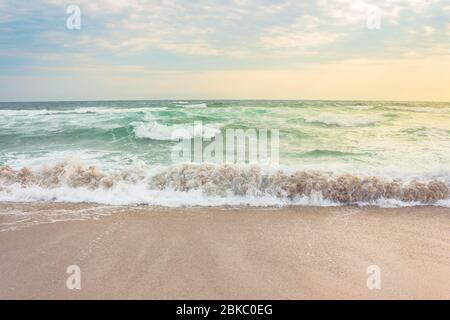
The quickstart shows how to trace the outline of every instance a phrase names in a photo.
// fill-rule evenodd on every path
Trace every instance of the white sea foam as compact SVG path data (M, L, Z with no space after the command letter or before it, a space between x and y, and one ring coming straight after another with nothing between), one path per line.
M443 199L445 200L441 200L437 201L435 205L438 206L450 208L450 199Z
M357 205L361 207L370 207L391 208L400 208L411 207L422 206L426 205L426 204L416 201L410 201L408 202L396 199L390 199L382 198L374 201L366 202L358 202Z
M155 140L167 141L171 141L179 140L179 137L173 133L180 132L184 132L188 133L190 137L198 137L209 138L213 137L217 134L220 133L220 129L214 126L210 125L203 125L201 131L194 130L194 125L164 125L157 122L152 122L148 123L142 122L135 125L134 131L136 138L145 138Z
M7 193L0 193L0 201L25 202L45 201L50 202L87 203L94 203L112 205L137 205L141 204L168 207L214 206L253 206L257 207L290 205L290 201L272 196L253 197L251 196L207 196L200 190L194 190L187 192L178 192L171 190L150 190L144 185L124 185L126 184L107 190L95 190L94 192L86 188L75 188L63 187L52 189L48 189L37 186L25 188L16 185Z
M196 104L181 104L177 106L179 106L185 108L207 108L207 104L205 103L200 103Z
M142 162L132 155L127 155L120 151L106 151L96 150L98 151L78 149L80 150L54 151L45 151L38 154L35 154L31 157L25 154L18 152L0 153L0 160L4 166L8 166L19 171L22 168L35 168L37 170L43 166L53 166L63 162L72 163L82 163L100 167L106 171L110 171L119 166L124 166L132 160L137 165L141 165Z
M37 186L23 188L19 185L15 185L7 192L0 192L0 201L7 202L56 202L79 203L92 203L108 205L144 205L168 207L209 207L232 206L271 207L300 206L314 206L321 207L340 206L344 204L325 199L319 195L299 197L293 199L281 198L271 195L265 195L257 196L253 195L239 196L235 195L217 196L205 195L202 190L193 190L186 192L182 192L170 190L149 190L145 184L139 185L124 185L107 190L101 189L93 191L86 188L79 188L61 187L53 189L48 189ZM359 202L354 204L363 207L370 206L384 208L395 208L421 206L427 205L419 202L408 202L391 199L383 199L372 202ZM431 205L450 208L450 200L441 200Z

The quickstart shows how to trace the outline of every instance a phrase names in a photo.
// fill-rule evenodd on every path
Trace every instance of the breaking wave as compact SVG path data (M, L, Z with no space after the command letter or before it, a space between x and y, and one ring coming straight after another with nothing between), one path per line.
M206 108L208 107L207 103L191 103L187 101L174 101L170 103L176 106L176 107L191 108Z
M196 104L181 104L178 106L182 106L184 108L207 108L207 104L205 103L200 103Z
M88 202L117 205L145 204L163 206L219 206L230 205L275 206L295 205L314 206L349 205L404 206L427 205L450 206L450 192L448 179L436 179L429 181L410 180L412 181L390 180L374 176L361 177L350 174L333 175L316 171L297 171L289 173L281 170L265 169L255 166L196 164L181 164L168 167L149 167L142 165L111 173L102 172L97 167L68 162L35 170L27 168L16 170L9 167L0 167L0 201L19 201Z
M154 140L169 141L174 140L172 141L178 140L178 136L173 134L177 132L184 132L191 137L198 137L209 138L213 137L221 131L216 126L207 125L203 125L201 131L197 132L192 125L172 125L170 126L161 124L157 122L153 122L149 123L141 122L135 126L134 131L136 138L145 138Z

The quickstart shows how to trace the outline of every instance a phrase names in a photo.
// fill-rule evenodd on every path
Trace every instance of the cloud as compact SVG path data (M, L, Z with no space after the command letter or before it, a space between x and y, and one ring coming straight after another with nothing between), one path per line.
M436 31L436 29L431 26L425 26L423 29L426 36L430 36L434 34Z
M171 0L156 1L142 0L121 1L117 0L105 0L93 1L81 0L76 3L81 7L83 16L99 25L96 30L89 30L89 34L79 38L77 42L72 39L63 40L65 47L84 47L106 49L121 55L133 54L148 50L157 49L178 54L206 56L234 56L245 51L237 46L225 46L216 39L218 34L223 37L227 28L246 16L251 15L255 8L258 14L267 14L268 7L276 11L272 6L255 6L254 1L215 2L203 0L194 2ZM62 7L68 2L61 0L44 0L48 5Z
M338 25L352 25L365 23L370 12L373 8L377 8L380 12L382 17L386 22L397 23L401 13L405 11L421 12L429 7L433 4L439 3L442 0L380 0L376 2L367 0L318 0L318 7L323 14L330 19L330 23Z
M39 26L43 31L33 37L56 47L102 54L109 50L113 55L126 56L158 50L179 55L221 57L237 59L249 58L252 54L261 56L266 49L271 52L289 50L294 54L310 54L314 48L330 45L350 36L355 31L366 26L367 14L374 6L370 0L318 0L313 2L254 0L200 0L196 1L174 0L81 0L75 1L82 9L83 26L79 36L69 36L66 30L57 31L41 23L56 21L63 21L66 15L65 8L73 1L63 0L45 0L35 1L31 4L13 5L11 0L4 0L0 5L10 9L3 12L14 12L15 18L29 21L39 11ZM388 22L397 23L401 12L407 10L419 12L440 1L438 0L381 0L377 2L383 16L383 23ZM42 12L48 12L48 17L42 16ZM53 38L47 37L50 33L55 34ZM360 28L346 29L359 25Z
M372 74L370 81L379 81L369 63L363 68L355 61L379 61L386 74L400 81L384 68L384 64L400 72L408 71L403 60L424 61L432 56L447 62L450 46L440 35L450 35L450 27L441 33L441 22L448 18L449 4L442 0L318 0L314 1L274 0L96 0L40 0L25 2L13 0L0 0L0 41L2 48L0 55L1 66L8 69L9 74L41 77L42 82L55 84L54 78L75 76L79 79L95 79L95 86L103 86L105 92L118 89L120 84L113 82L120 78L128 83L123 82L124 89L134 97L147 92L146 86L158 87L158 78L164 83L166 93L177 91L193 96L211 89L216 97L228 89L220 87L220 75L230 80L227 85L244 98L245 88L256 97L277 84L269 77L282 78L283 74L290 79L304 83L307 79L294 74L306 72L310 78L325 82L326 78L315 77L305 66L314 66L314 72L325 72L327 66L334 65L334 72L349 73L345 81L353 83L350 75L366 80L361 74L363 69ZM70 31L65 29L66 6L73 3L80 5L82 12L82 30ZM382 28L376 31L368 31L366 23L368 14L375 3L381 12ZM278 88L281 97L295 88L284 82L286 89ZM254 76L265 79L256 82L261 90L248 83ZM233 73L244 77L233 80ZM128 88L134 82L139 89ZM329 83L327 91L335 93ZM189 77L199 80L190 84ZM209 85L208 76L216 85ZM182 91L183 86L189 86L190 90ZM403 66L396 69L394 61ZM338 78L329 73L330 77L339 82ZM6 89L1 89L0 94L7 94ZM141 77L152 79L145 82ZM170 70L178 70L174 75ZM85 89L90 93L96 90Z
M118 13L124 10L131 10L135 11L139 9L143 3L139 1L133 0L97 0L93 1L85 0L70 1L64 0L42 0L42 3L45 5L55 6L63 8L69 5L74 4L82 8L83 12L93 15L105 15L114 13Z
M333 43L346 36L341 32L324 31L322 28L324 24L322 20L314 16L309 15L305 15L297 19L296 19L294 23L288 26L276 26L265 29L260 39L262 46L267 49L275 50L285 55L308 54L312 48L314 48Z

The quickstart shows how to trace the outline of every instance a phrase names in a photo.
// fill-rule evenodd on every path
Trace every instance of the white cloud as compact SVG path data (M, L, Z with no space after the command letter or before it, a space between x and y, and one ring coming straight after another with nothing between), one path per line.
M41 33L41 45L80 51L86 54L101 55L108 51L112 54L121 56L157 50L186 55L243 58L276 54L287 55L311 55L318 51L321 46L332 44L352 35L352 27L358 26L362 28L366 26L367 10L377 3L382 11L383 22L397 23L401 13L408 10L412 12L421 12L440 0L331 0L301 1L288 0L273 2L265 0L199 0L195 1L183 0L78 0L74 2L82 8L83 19L88 19L79 33L69 37L66 30ZM75 1L67 0L49 0L33 1L32 4L11 5L12 1L0 0L0 9L9 8L6 12L10 14L14 11L16 17L42 12L65 15L65 7ZM432 34L433 30L415 26L418 32ZM295 20L296 12L301 16ZM51 15L52 23L56 20Z
M426 36L430 36L434 34L436 30L431 26L425 26L423 29Z
M96 48L111 50L119 54L126 54L140 52L150 49L159 49L175 53L183 53L193 55L218 55L223 52L210 45L210 39L216 30L206 19L209 13L214 14L216 9L208 5L207 0L194 3L172 0L155 1L149 0L102 0L94 1L80 0L76 2L80 7L84 16L94 17L98 21L103 22L103 28L76 39L64 37L63 32L57 41L62 41L63 46L71 48L84 46L91 49ZM48 4L62 7L68 3L63 0L44 0ZM225 10L229 17L235 18L241 12L240 8L239 9Z
M346 25L363 24L367 19L368 14L374 6L380 10L382 18L388 22L394 23L398 23L398 18L403 11L412 11L418 13L428 8L432 4L440 2L442 0L380 0L375 2L367 0L318 0L318 7L324 15L330 19L330 23L338 25Z
M280 1L276 3L268 3L264 0L233 0L229 2L205 0L192 1L174 0L99 0L95 1L83 0L76 1L82 10L82 14L99 19L105 18L104 25L106 29L97 34L85 38L83 43L76 43L111 50L124 54L144 51L148 49L159 49L174 53L184 53L189 55L232 56L236 57L247 52L238 43L225 46L218 41L218 37L229 36L227 32L228 28L235 28L238 23L247 22L285 10L290 5L291 1ZM68 0L42 0L48 5L64 7L68 4Z
M325 32L320 28L323 23L319 18L309 15L305 15L296 20L294 23L288 26L276 26L265 29L260 39L260 41L265 48L275 50L279 50L282 52L285 50L291 50L293 51L283 53L288 55L291 54L307 53L310 48L332 43L345 36L345 34L338 32Z
M261 36L261 41L264 47L271 49L306 49L335 42L339 38L343 37L343 34L336 34L321 32L296 31L289 28L279 27L274 27L267 30L265 35Z

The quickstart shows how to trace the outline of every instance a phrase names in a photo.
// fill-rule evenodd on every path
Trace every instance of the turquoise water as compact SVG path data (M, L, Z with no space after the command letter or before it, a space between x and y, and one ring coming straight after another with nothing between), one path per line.
M172 139L174 129L190 126L195 122L201 122L208 130L224 132L227 128L256 129L279 129L280 170L287 173L298 172L321 172L331 177L348 173L357 177L376 176L386 180L398 179L404 183L415 181L428 182L436 179L447 184L450 176L450 103L314 101L101 101L97 102L64 102L0 103L0 165L16 171L26 167L35 172L62 163L96 167L103 175L137 169L147 172L141 192L147 190L149 194L141 194L138 200L121 194L124 203L145 203L166 205L164 201L144 200L150 198L171 197L154 187L149 179L173 166L171 152L177 142ZM36 189L46 189L37 183L25 186L6 181L3 176L4 191L0 191L0 200L9 201L15 200L88 201L108 203L107 197L113 197L105 190L96 189L97 197L90 198L82 195L81 191L85 186L75 186L62 182L46 191ZM210 204L201 186L187 191L195 193L199 200L191 204ZM54 192L62 192L62 187L69 187L69 194L81 193L73 198L59 196ZM264 200L261 204L278 204L274 201L253 193L251 197ZM246 195L240 195L240 199L230 204L253 204L244 200ZM220 195L221 204L227 204L229 199ZM178 188L168 184L163 187L170 191ZM186 205L191 199L185 203L181 200L175 204ZM137 177L133 185L142 181ZM114 192L120 193L117 185Z

